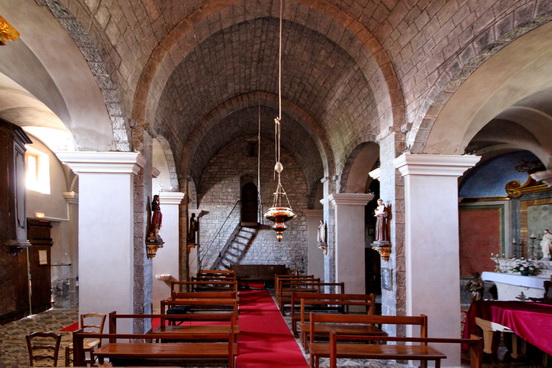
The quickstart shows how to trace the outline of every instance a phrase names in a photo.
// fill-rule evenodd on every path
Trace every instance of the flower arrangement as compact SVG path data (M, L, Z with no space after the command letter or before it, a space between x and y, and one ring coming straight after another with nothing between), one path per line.
M527 276L532 275L536 275L540 272L540 268L530 259L526 259L522 256L520 259L514 258L512 259L513 263L513 267L509 270L515 273L519 273L522 275Z

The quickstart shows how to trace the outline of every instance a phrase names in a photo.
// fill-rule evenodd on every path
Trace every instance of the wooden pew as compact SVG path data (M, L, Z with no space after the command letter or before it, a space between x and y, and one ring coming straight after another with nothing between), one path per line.
M322 294L312 294L300 299L299 326L300 337L304 348L308 349L308 341L310 337L310 313L324 311L325 313L330 312L345 314L349 313L349 309L353 307L358 310L352 311L358 315L359 309L363 309L363 314L368 315L374 315L375 309L375 294L326 294L330 296ZM323 334L328 338L327 334L330 329L336 327L329 324L321 324L314 327L317 335ZM359 333L369 332L372 328L366 330L362 327L358 329ZM379 329L372 332L380 335L385 334Z
M434 348L426 345L430 342L443 343L469 343L471 348L471 368L477 368L481 366L482 348L481 339L427 338L427 316L423 315L417 316L385 316L365 315L325 314L311 313L310 317L311 333L309 345L310 353L310 367L319 368L319 358L324 357L329 357L333 368L336 368L336 359L341 358L366 359L383 359L420 360L422 367L427 367L427 361L435 361L436 368L440 366L440 360L447 357ZM397 325L409 325L418 326L420 331L419 337L390 337L385 335L368 334L351 334L345 329L332 328L328 330L330 342L314 342L314 332L316 324L347 324L351 325L362 324L369 326L390 324ZM364 341L389 341L419 343L411 345L387 345L359 343L355 344L349 342L354 340ZM348 340L348 343L338 344L337 340Z
M94 357L97 357L101 365L107 357L113 366L133 366L176 365L183 364L193 361L227 361L230 368L234 367L234 361L237 354L237 348L233 340L234 335L229 327L225 333L214 334L188 334L184 336L177 333L171 333L157 334L155 338L165 340L178 340L194 338L195 342L151 343L133 341L151 339L151 334L117 334L113 333L105 334L83 332L79 329L73 333L74 358L74 366L86 366L84 360L83 339L91 338L109 339L109 343L103 345L93 352ZM204 339L224 339L226 342L203 342Z
M169 314L167 309L178 307L174 313L181 314L204 312L213 312L217 311L222 312L231 312L238 316L238 298L176 298L174 299L170 298L160 301L160 310L161 314Z
M436 368L440 368L440 360L447 357L426 343L442 343L468 344L469 348L470 364L470 368L482 368L482 342L480 338L475 336L469 339L455 338L428 338L394 337L361 336L349 335L339 335L332 331L330 333L330 368L337 368L337 357L344 357L358 359L401 360L421 360L421 367L427 367L427 361L434 360ZM420 343L412 345L393 345L373 344L375 342L386 342L391 341L402 343ZM338 340L347 341L349 343L342 344L338 344ZM353 344L349 341L361 341L362 343ZM372 344L365 344L370 341Z
M197 275L204 275L217 276L225 278L236 278L236 272L233 270L200 270Z
M216 280L205 280L201 281L171 281L171 292L185 292L208 291L231 291L238 292L238 283L234 280L226 280L222 281Z
M276 274L274 277L274 292L276 296L279 292L280 282L283 280L299 279L303 279L307 278L314 279L314 275L305 275L285 274Z
M224 271L220 270L203 270L198 272L196 276L191 278L191 281L236 281L236 275L234 271L227 271L229 270Z
M320 292L320 287L318 286L321 282L319 278L294 278L292 279L280 279L278 282L278 289L276 293L275 292L276 302L283 316L285 313L285 305L290 304L291 300L291 294L294 292L309 292L316 293Z
M148 318L152 319L157 318L160 320L160 326L149 332L154 336L149 338L159 339L156 336L162 334L178 334L184 336L192 335L192 340L194 335L205 335L226 333L229 327L234 335L233 340L236 341L239 333L239 327L237 324L237 314L233 312L225 313L192 313L179 315L175 314L170 315L166 314L149 315L147 314L118 314L115 312L111 312L108 317L109 333L117 333L117 320L124 319L139 319ZM175 321L182 322L176 326ZM204 340L207 340L207 335ZM188 340L184 337L183 340Z
M326 293L322 291L317 293L296 291L292 292L291 296L290 305L290 313L292 326L292 330L295 336L298 332L297 327L298 322L301 320L300 305L301 299L311 299L315 300L322 299L329 299L337 295L347 295L345 292L344 283L329 283L331 284L335 284L339 286L339 293ZM327 310L333 310L337 312L344 313L344 307L332 307L328 305ZM321 307L317 310L321 310L324 308ZM356 295L358 294L347 294L349 295ZM320 284L326 284L325 282Z

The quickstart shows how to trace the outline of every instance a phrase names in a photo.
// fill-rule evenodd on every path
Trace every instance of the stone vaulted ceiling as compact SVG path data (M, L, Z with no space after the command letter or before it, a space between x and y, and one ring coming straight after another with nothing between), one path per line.
M0 64L0 70L44 103L61 119L54 124L67 127L77 142L76 149L140 150L146 134L166 140L180 178L192 177L196 182L212 156L228 143L256 135L259 106L264 140L272 140L273 119L278 111L278 52L279 0L6 0L0 4L0 12L21 25L23 44L2 52L3 60L15 60L24 53L33 57L32 72L44 74L41 84L25 79L29 73ZM549 21L552 2L536 0L500 1L443 0L423 1L382 0L284 0L283 25L283 145L299 163L311 189L324 176L341 175L359 146L407 129L406 135L396 134L392 156L410 146L414 153L458 153L509 144L500 123L505 121L528 134L535 153L545 161L551 150L540 137L550 134L550 94L538 85L473 126L456 129L451 136L450 124L456 112L447 106L465 106L463 98L447 105L448 100L474 71L508 43ZM73 61L79 51L91 78L77 78ZM90 88L77 88L95 81L100 93L82 98ZM37 85L52 85L51 93L40 95ZM547 61L548 45L540 48L539 60ZM105 143L105 132L110 124L112 142ZM40 32L48 34L51 41L41 43ZM455 125L470 124L465 116ZM18 112L10 108L9 116L18 116ZM496 81L503 80L495 67ZM532 53L516 53L531 59ZM466 95L473 98L473 87Z

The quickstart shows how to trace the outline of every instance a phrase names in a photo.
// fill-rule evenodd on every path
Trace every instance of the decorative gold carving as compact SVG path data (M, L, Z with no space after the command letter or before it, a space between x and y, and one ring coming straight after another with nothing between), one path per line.
M391 252L391 246L389 245L383 245L381 246L372 246L372 248L376 250L380 255L381 259L384 261L389 261Z
M518 198L524 194L537 192L544 191L549 189L548 185L541 183L539 183L533 179L529 174L528 179L523 185L517 180L508 182L505 187L508 197L513 198Z
M523 201L524 200L520 201L520 233L522 244L528 245L530 239L528 233L528 207L533 206L547 205L552 204L552 198L544 198L540 199ZM525 246L524 253L527 251ZM521 256L527 256L526 253Z
M0 17L0 45L6 45L8 40L17 40L20 36L19 32L14 28L1 16Z

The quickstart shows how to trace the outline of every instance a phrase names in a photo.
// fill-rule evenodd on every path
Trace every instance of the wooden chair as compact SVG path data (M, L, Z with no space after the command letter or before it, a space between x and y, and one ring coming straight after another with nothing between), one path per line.
M58 356L61 339L61 335L50 331L51 332L36 332L26 335L26 339L30 362L30 366L51 366L49 365L37 365L42 362L45 363L49 361L51 362L52 366L57 367Z
M105 314L95 313L86 313L80 315L80 328L83 332L98 333L102 333L104 327L106 316ZM93 364L92 352L101 345L101 339L95 338L83 339L83 348L84 352L89 354L89 359L84 360L86 363ZM65 347L65 366L68 367L72 361L73 344L70 344Z

